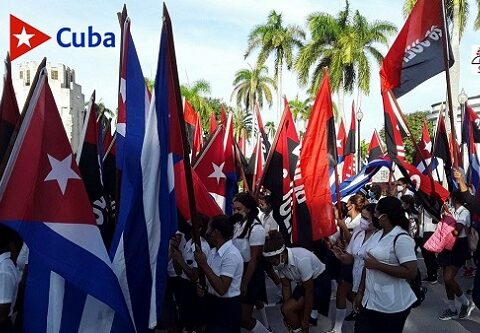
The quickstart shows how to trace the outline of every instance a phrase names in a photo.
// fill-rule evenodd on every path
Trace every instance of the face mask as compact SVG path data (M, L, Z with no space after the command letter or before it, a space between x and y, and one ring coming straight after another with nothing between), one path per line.
M243 215L239 213L237 213L233 214L230 218L230 221L234 224L240 222L244 219L244 216Z
M285 259L284 261L283 256L284 255L280 254L279 263L278 265L273 265L273 267L275 270L279 270L283 268L285 265Z
M260 208L259 206L259 208L261 212L266 214L270 212L270 208L267 206L268 207Z
M361 218L360 221L360 229L364 231L368 230L370 227L370 222L367 220L363 218Z
M397 188L397 192L399 192L403 191L404 187L402 185L398 185Z

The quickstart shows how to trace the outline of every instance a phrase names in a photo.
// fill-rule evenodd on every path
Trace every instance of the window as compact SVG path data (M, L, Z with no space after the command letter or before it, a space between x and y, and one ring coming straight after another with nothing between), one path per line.
M30 70L27 70L26 73L26 83L25 83L28 87L30 84Z
M23 80L23 71L20 71L19 74L19 79L22 80Z
M52 70L51 73L51 79L54 80L58 80L58 70Z

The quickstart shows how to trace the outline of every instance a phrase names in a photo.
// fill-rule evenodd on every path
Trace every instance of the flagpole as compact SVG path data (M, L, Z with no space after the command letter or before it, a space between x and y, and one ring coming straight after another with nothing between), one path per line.
M456 133L456 128L455 124L457 119L454 118L452 97L451 88L451 84L449 66L450 61L449 46L449 33L446 27L445 2L444 0L441 0L442 4L442 12L443 24L441 28L442 32L442 41L444 61L445 73L446 82L447 86L448 103L450 123L453 140L456 142L457 138ZM456 144L453 147L453 162L455 169L458 169L458 148Z
M190 162L189 146L187 138L183 111L181 107L177 107L175 111L177 112L179 127L183 150L183 161L186 185L192 228L192 237L197 248L201 250L200 230L200 226L197 214L195 197L193 183L191 163ZM177 91L180 92L178 78L176 58L174 55L174 47L173 32L171 28L171 23L169 14L165 3L163 3L163 29L167 29L168 33L166 35L168 39L168 45L173 55L171 58L172 64L171 70L173 71L172 78ZM199 272L199 281L202 287L206 289L206 281L205 276L201 270ZM177 106L182 106L182 101L179 93L174 94Z
M265 171L269 168L271 161L273 157L274 151L273 147L276 147L278 140L279 140L280 132L278 129L282 128L286 120L286 116L285 107L281 118L277 128L278 128L276 133L275 136L274 140L268 153L267 159L264 166L264 171L262 174L262 176L258 185L256 188L254 194L256 198L260 189L263 184L266 172ZM288 105L288 103L285 96L284 97L284 106Z

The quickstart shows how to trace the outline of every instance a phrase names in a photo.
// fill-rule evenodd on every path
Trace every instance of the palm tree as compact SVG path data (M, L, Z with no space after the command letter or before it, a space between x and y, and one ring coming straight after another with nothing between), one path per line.
M292 69L294 59L293 52L295 48L300 48L305 37L305 33L298 25L293 25L283 26L282 14L279 14L272 10L269 15L266 24L255 26L249 35L247 50L244 57L247 58L253 50L259 48L260 50L257 61L259 65L263 65L268 57L272 54L274 55L274 77L277 83L277 119L280 111L282 100L282 75L283 65L286 64L288 70Z
M308 119L311 109L312 105L311 104L311 100L312 99L308 98L304 100L300 100L297 95L295 99L289 101L289 106L292 113L292 115L295 121L296 121L298 117L299 119L304 120L304 121Z
M276 89L276 85L275 80L268 76L268 70L266 66L262 64L258 64L254 67L249 65L250 69L242 69L236 72L233 83L234 87L231 97L232 98L236 95L236 102L237 106L244 105L246 110L252 112L254 105L258 102L259 106L262 107L264 103L264 99L270 107L272 104L272 95L271 88Z
M276 134L276 127L274 122L272 121L267 121L265 125L265 129L268 136L273 140Z
M243 137L247 140L249 140L251 136L252 132L252 115L245 110L238 108L233 111L233 128L234 138L239 142L241 137Z
M207 127L204 127L208 122L210 115L214 111L211 104L209 103L208 98L204 95L210 94L211 90L210 83L205 80L201 79L196 81L191 85L180 85L181 94L193 107L199 114L202 120L202 127L205 128Z
M455 61L454 65L451 67L450 72L452 84L452 97L453 109L455 113L453 117L456 117L456 110L458 110L458 101L456 97L459 93L460 77L460 42L463 36L470 12L469 10L470 6L468 0L446 0L446 15L448 20L452 23L451 44L453 54ZM408 16L408 15L416 3L417 0L406 0L403 9L404 16ZM474 24L474 30L480 30L480 10L479 8ZM476 0L477 7L480 7L480 0Z
M154 80L151 79L147 77L144 77L145 84L151 93L153 91L154 87Z
M384 57L375 44L388 45L387 36L394 34L397 30L395 26L389 22L383 21L368 22L366 18L357 10L352 18L348 1L346 1L346 8L335 17L326 13L314 13L308 17L307 22L311 35L311 39L300 51L295 66L298 72L300 84L306 84L310 80L310 94L315 94L323 76L323 67L329 68L331 86L333 91L338 93L338 104L339 112L343 114L344 92L352 93L355 88L364 93L369 94L371 67L369 57L373 57L379 65Z

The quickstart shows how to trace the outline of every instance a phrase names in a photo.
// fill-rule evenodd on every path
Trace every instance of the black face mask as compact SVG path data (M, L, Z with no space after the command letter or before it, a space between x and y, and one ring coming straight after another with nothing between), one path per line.
M372 217L372 222L373 226L377 229L380 229L380 225L379 220L377 217L373 216Z
M232 224L234 224L240 222L244 220L244 216L243 215L239 213L236 213L232 215L229 219Z

